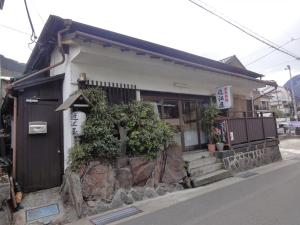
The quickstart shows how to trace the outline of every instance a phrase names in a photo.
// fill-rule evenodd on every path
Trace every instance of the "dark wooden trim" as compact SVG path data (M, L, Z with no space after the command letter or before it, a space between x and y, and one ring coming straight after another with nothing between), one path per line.
M59 80L63 80L65 75L66 74L59 74L54 76L43 78L31 80L28 81L20 84L13 87L14 90L21 90L25 88L26 88L43 84L50 82L58 81Z
M202 99L206 99L210 100L212 97L213 96L197 95L188 94L180 93L160 92L156 91L152 91L140 90L141 99L144 100L144 99L147 100L147 98L160 97L161 99L176 100L183 100L194 101L198 101Z

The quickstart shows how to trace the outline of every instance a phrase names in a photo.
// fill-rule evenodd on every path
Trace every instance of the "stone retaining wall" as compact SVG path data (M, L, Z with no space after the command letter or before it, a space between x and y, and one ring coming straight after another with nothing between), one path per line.
M63 184L61 188L62 198L65 204L69 204L75 208L78 218L87 215L91 215L119 207L128 204L145 199L153 198L166 193L183 189L181 183L186 176L181 148L176 145L170 145L165 152L161 152L156 159L151 160L146 157L138 157L130 158L124 157L119 159L115 162L111 163L96 161L91 161L88 165L84 166L77 172L66 171Z
M217 157L221 159L224 165L224 168L233 172L237 172L249 169L281 160L282 159L278 144L279 144L278 139L274 140L269 140L251 143L246 145L237 147L230 150L225 151L217 153Z

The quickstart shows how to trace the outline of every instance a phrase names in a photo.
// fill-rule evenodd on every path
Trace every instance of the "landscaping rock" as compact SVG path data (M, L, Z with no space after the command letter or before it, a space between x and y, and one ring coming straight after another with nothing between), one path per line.
M186 175L184 168L184 161L182 156L182 152L181 148L177 145L173 144L175 145L170 145L166 151L166 163L164 173L162 178L162 182L164 183L171 184L180 182Z
M153 188L149 187L148 186L145 190L144 195L145 197L150 198L154 198L158 196L158 195Z
M184 189L182 185L175 183L177 184L171 184L167 185L167 188L168 192L172 192L179 191Z
M83 200L81 184L79 174L77 174L67 170L65 174L63 183L61 187L61 191L60 192L62 200L65 204L69 204L69 203L75 208L77 216L80 217L82 216L82 207L84 200Z
M135 187L133 190L132 188L129 192L129 193L133 199L135 201L139 201L143 200L144 191L142 190L137 190Z
M87 201L86 203L88 207L95 207L97 204L97 202L95 201Z
M159 184L157 188L156 189L156 193L161 196L166 194L168 191L168 189L166 185L162 184L160 186Z
M165 161L164 161L166 154L166 152L162 151L160 151L157 157L155 164L155 168L152 174L152 180L153 186L151 187L157 187L158 184L161 183L162 178L164 171L164 165Z
M119 188L128 189L130 189L132 187L133 183L133 176L130 168L128 167L124 167L126 168L121 168L117 170L116 175L116 179L118 180Z
M124 191L123 189L119 189L115 194L112 200L111 204L112 208L117 208L123 205L124 203L123 199L124 199L123 193Z
M147 157L135 157L129 159L129 162L133 176L133 185L136 186L144 186L149 178L151 176L155 166L155 161L149 161Z
M83 199L81 185L80 178L78 174L73 173L72 172L68 178L69 190L69 195L73 205L74 206L78 217L81 217L82 215L82 209Z
M82 186L83 194L84 198L89 199L110 199L112 196L115 190L116 184L117 183L115 173L111 165L110 164L104 165L106 164L100 164L100 162L91 162L82 178Z
M105 203L101 201L96 201L98 202L93 202L96 204L93 206L88 206L88 203L87 205L84 209L84 214L87 216L89 216L97 214L110 210L112 208L110 204Z
M128 205L128 204L132 204L134 201L132 197L125 192L121 192L121 198L124 203Z

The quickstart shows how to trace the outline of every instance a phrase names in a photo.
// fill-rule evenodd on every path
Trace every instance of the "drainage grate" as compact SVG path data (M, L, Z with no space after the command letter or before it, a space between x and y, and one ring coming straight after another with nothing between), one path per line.
M31 222L35 220L41 219L42 218L51 216L59 214L59 208L58 204L57 204L46 205L48 206L39 207L34 209L26 210L26 220L27 222Z
M133 206L131 207L119 210L115 212L109 213L105 215L89 220L95 225L105 225L122 219L142 212L143 211Z
M236 176L243 178L247 178L258 174L259 173L248 171L244 172L242 172L237 174Z

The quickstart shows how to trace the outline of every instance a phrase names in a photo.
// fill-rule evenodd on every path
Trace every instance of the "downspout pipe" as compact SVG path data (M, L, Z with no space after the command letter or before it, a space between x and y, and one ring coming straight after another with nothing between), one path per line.
M65 20L64 23L66 27L58 32L57 35L57 39L59 51L62 57L61 61L55 64L42 69L36 72L30 74L16 81L11 84L11 87L13 87L23 81L38 75L48 71L58 66L63 64L65 61L65 54L62 43L62 35L68 31L69 31L72 24L72 20Z
M14 181L16 178L16 148L17 142L16 144L17 126L17 97L13 96L10 94L9 93L9 98L13 99L13 126L12 143L13 152L12 167L12 174Z

